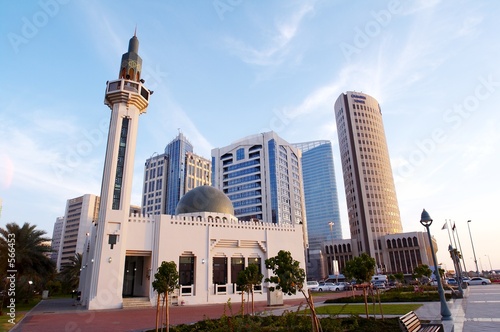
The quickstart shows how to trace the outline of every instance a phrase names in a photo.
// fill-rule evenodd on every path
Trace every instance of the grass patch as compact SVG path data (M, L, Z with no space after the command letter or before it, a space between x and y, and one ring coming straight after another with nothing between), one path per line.
M409 291L405 291L402 289L393 289L380 293L380 298L381 302L425 302L440 301L439 295L437 291L419 292ZM351 296L341 298L333 299L329 299L324 302L327 303L364 303L364 299L362 295L357 295L353 297ZM444 293L447 300L451 299L451 293ZM368 295L368 302L371 303L372 301L372 295Z
M16 312L15 323L19 322L25 314L41 301L41 297L35 297L28 302L30 303L24 303L24 301L20 303L16 303L15 314ZM15 326L8 321L12 318L6 314L10 312L7 307L8 303L9 303L7 297L4 303L3 313L0 317L0 332L8 331Z
M11 324L9 321L10 317L8 316L4 313L1 317L0 315L0 332L4 332L8 331L14 327L16 325ZM16 312L16 316L15 320L16 324L20 321L25 314L25 312L21 313Z
M317 314L334 315L365 315L365 308L364 304L345 304L343 305L332 305L320 306L316 307ZM404 315L410 311L414 311L422 306L422 304L382 304L382 310L385 315ZM368 304L368 311L370 315L374 315L373 311L374 307L373 304ZM375 306L375 314L380 314L380 308L377 303Z

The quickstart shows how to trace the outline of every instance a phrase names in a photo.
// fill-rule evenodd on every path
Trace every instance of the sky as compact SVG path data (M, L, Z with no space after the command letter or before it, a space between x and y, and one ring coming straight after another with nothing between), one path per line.
M426 231L419 222L422 209L426 209L434 220L430 230L438 245L438 262L448 269L454 268L448 253L449 235L442 227L447 222L454 223L468 270L474 270L474 252L480 270L500 269L499 239L500 217L495 211L499 200L500 128L500 41L500 4L489 1L397 1L212 0L204 1L119 1L40 0L3 2L0 16L2 77L0 84L0 195L3 204L0 227L11 222L35 224L51 237L55 218L64 215L66 200L89 193L99 196L110 110L103 102L106 81L118 78L121 55L127 51L129 41L136 29L146 86L154 92L147 111L140 119L135 162L132 203L140 206L144 161L155 153L162 153L166 145L181 131L194 146L195 153L210 159L211 148L226 146L246 136L273 130L290 143L327 139L333 143L343 238L349 237L348 222L333 103L343 91L359 91L370 95L380 102L404 231Z

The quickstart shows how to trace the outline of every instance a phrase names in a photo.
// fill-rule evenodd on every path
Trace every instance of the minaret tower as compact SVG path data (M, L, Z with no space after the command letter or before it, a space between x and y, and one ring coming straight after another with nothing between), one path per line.
M99 214L96 228L92 233L93 238L89 254L93 262L88 266L92 271L86 297L82 299L89 309L106 309L122 307L122 293L126 250L124 240L127 229L127 224L130 212L130 204L133 176L134 160L139 116L147 110L151 91L143 86L144 81L141 77L142 65L142 60L138 53L139 41L135 34L129 41L128 53L123 54L117 80L107 82L104 102L111 110L111 115L105 159L102 183Z

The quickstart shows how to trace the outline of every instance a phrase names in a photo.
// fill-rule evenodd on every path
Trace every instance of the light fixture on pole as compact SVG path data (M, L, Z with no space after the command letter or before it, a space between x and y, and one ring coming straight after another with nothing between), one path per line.
M477 262L477 260L474 247L473 241L470 229L470 225L471 220L468 220L467 223L472 246L474 258L474 262L476 266L476 273L479 278L480 275L479 270Z
M333 273L336 277L336 283L338 283L338 273L335 268L336 259L335 255L333 233L333 228L334 222L329 222L331 239L332 245L332 253L333 257L332 264L332 269Z
M452 320L451 313L446 302L444 291L442 284L436 257L433 245L432 239L429 228L433 221L427 211L423 209L420 222L426 228L428 235L430 247L434 265L434 271L436 278L438 286L438 293L440 298L441 308L441 320Z

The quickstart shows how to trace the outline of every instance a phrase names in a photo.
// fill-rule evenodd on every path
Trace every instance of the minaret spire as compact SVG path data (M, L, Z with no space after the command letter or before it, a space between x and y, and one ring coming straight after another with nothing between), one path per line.
M139 41L136 35L137 26L134 32L134 36L129 40L128 52L123 54L120 69L119 75L118 79L125 79L134 81L139 82L141 78L142 64L142 60L138 53L139 45Z

